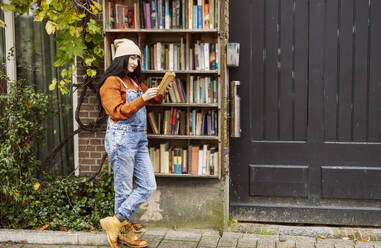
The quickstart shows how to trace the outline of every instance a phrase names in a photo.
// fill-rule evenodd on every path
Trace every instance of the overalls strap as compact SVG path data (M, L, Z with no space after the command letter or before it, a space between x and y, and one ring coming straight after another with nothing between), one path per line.
M124 82L120 77L116 76L121 82L124 86L127 90L128 88Z

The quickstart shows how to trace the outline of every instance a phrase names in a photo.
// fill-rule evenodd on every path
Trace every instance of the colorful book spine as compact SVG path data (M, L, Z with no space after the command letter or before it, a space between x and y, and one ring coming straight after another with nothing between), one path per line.
M192 10L193 18L192 16L193 23L192 27L194 28L192 29L197 29L198 27L198 6L196 5L194 5Z
M165 0L165 29L170 29L171 27L171 22L170 7L169 0Z
M145 12L146 14L145 13L146 21L146 29L152 29L151 11L150 3L147 2L144 4L145 8Z

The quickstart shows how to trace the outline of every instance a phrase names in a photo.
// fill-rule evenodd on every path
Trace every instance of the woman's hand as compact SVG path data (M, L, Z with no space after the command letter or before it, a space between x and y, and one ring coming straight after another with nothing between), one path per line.
M154 88L149 88L142 96L142 97L144 101L148 101L155 97L158 93L158 87L152 87Z
M168 94L170 88L171 89L172 88L172 84L175 82L173 81L171 82L167 85L166 91L165 89L165 94Z

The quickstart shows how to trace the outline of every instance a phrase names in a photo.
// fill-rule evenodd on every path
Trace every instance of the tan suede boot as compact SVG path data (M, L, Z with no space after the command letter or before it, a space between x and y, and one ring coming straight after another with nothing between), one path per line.
M118 238L119 238L119 242L133 248L143 248L148 246L148 243L140 238L135 234L135 230L133 226L129 223L130 224L124 225L121 229L121 231Z
M117 240L121 230L124 225L125 227L128 223L126 220L122 222L120 222L116 216L112 216L114 217L107 217L100 220L100 222L102 229L106 232L108 240L109 243L112 248L118 248Z
M134 232L137 233L141 233L145 231L144 226L138 223L136 223L130 222L130 223L134 229Z

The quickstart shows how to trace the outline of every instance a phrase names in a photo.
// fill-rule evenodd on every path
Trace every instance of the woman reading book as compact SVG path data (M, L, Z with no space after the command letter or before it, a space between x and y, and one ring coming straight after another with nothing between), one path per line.
M113 42L116 49L114 58L99 85L98 97L100 101L100 109L109 116L105 140L105 149L108 155L114 174L115 204L115 215L101 219L100 223L107 236L110 247L118 247L117 241L132 247L147 247L147 242L141 239L135 234L136 230L130 219L135 210L151 196L156 191L156 183L154 173L149 156L146 132L146 104L151 103L162 103L163 95L158 94L158 87L149 88L141 81L141 67L140 63L141 53L140 49L133 41L126 39L118 39ZM137 187L133 190L133 179ZM168 93L169 85L164 94Z

